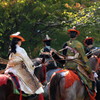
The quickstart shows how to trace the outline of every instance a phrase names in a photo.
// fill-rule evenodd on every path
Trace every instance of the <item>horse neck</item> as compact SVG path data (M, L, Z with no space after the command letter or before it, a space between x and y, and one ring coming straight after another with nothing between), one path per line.
M36 58L31 60L33 61L35 67L34 72L34 73L41 83L44 83L46 79L46 67L47 66L43 65L42 60L42 58Z

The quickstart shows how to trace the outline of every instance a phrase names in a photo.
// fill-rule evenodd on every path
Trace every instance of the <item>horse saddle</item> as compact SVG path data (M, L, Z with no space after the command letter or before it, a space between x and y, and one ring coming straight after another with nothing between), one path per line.
M81 67L79 65L77 73L80 78L82 82L85 86L86 88L89 92L89 93L93 95L95 90L96 93L96 87L95 83L96 85L95 80L93 75L92 73L91 77L89 77L85 70Z
M20 86L17 76L16 77L13 73L9 73L10 76L16 88L16 89L20 90Z

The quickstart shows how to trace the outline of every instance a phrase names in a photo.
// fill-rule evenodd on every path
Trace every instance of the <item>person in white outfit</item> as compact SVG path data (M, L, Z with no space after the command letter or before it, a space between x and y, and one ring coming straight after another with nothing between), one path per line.
M11 45L10 43L9 57L9 61L6 68L5 73L12 73L18 77L21 90L27 94L40 94L44 92L41 84L38 80L36 76L34 74L34 69L33 64L31 60L28 56L27 53L24 48L21 47L22 42L23 42L26 40L18 34L20 34L20 32L18 32L9 36L11 37L9 38L12 38Z

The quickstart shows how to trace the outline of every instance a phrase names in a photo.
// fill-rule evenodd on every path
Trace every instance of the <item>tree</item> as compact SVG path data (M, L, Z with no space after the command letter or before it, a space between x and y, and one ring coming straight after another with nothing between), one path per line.
M99 27L100 20L99 15L99 9L100 1L95 2L91 2L91 0L7 0L3 1L1 0L0 3L0 48L0 56L5 58L9 57L7 55L10 41L9 36L10 35L15 32L20 31L22 36L26 39L26 42L24 43L24 47L32 58L37 56L39 52L39 51L42 47L42 39L46 36L44 35L49 34L51 38L53 38L52 44L53 48L57 49L57 50L61 48L63 43L69 38L66 35L66 33L67 29L73 27L71 26L76 26L81 32L79 39L81 42L88 34L88 36L92 36L96 38L96 43L99 43L100 39L98 38L100 37L99 32L100 34Z

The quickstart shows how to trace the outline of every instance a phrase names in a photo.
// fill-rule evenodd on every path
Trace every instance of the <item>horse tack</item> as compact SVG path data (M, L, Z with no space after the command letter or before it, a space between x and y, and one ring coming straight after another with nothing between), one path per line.
M90 98L90 100L97 100L95 99L96 95L96 92L94 92L91 94L87 86L86 89Z
M67 83L65 84L65 88L69 88L76 80L80 81L80 80L77 74L75 74L72 70L68 70L66 69L64 70L60 70L56 72L55 73L52 77L57 73L60 73L65 79Z
M66 83L65 88L69 88L71 85L72 87L72 85L76 80L79 81L81 80L79 79L78 75L76 75L73 71L69 71L66 75L65 77ZM71 77L72 77L72 78L71 79Z
M19 85L18 77L13 74L14 73L9 73L9 76L14 84L15 87L16 85L16 89L19 90L20 93L19 100L22 100L22 92L20 88L20 83Z

